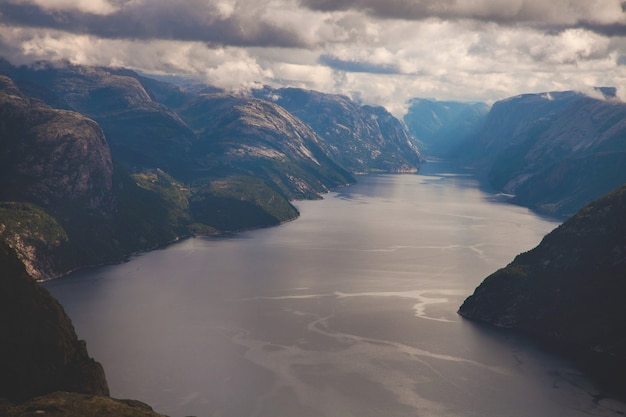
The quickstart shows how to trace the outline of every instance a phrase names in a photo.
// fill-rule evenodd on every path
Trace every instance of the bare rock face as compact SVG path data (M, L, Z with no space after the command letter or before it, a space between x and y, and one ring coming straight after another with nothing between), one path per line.
M95 122L77 113L63 110L53 109L38 100L19 95L19 90L4 76L2 85L9 87L0 91L0 185L0 200L32 201L45 208L57 205L79 205L104 214L113 210L112 185L112 162L110 152L103 132Z
M626 387L626 304L623 299L626 292L626 185L588 205L544 238L540 245L528 252L518 255L512 263L488 277L463 304L459 311L462 316L500 326L520 329L555 345L580 358L613 382L612 387ZM595 366L599 362L604 366Z
M102 366L88 356L85 341L79 341L70 320L58 302L29 276L13 250L4 244L0 244L0 396L12 402L20 402L33 397L59 391L70 391L98 395L108 395L109 391Z
M322 138L325 151L337 162L353 173L380 172L394 173L415 172L419 169L423 159L418 149L412 142L407 131L401 123L382 107L362 106L345 96L324 93L294 88L272 89L268 87L254 92L256 96L280 105L309 125Z
M77 112L97 122L104 132L115 160L128 168L162 169L177 176L186 174L188 152L195 136L176 113L156 100L177 97L174 101L181 101L184 93L175 87L144 78L129 70L84 66L43 63L36 67L13 67L8 64L6 72L27 95L38 98L55 108L63 108Z
M38 280L51 279L82 264L81 257L68 245L68 233L82 232L89 234L88 226L96 220L107 223L118 209L113 190L113 166L109 148L102 131L95 122L75 112L54 109L35 99L25 96L8 77L0 77L0 203L0 239L14 248L32 276ZM89 216L90 221L81 223L84 215Z
M193 164L196 177L219 177L227 173L231 175L250 175L262 178L291 198L310 198L334 188L354 181L350 173L336 164L322 149L321 140L311 128L280 106L263 100L221 93L199 95L188 101L180 111L181 117L198 133L198 140L193 149Z

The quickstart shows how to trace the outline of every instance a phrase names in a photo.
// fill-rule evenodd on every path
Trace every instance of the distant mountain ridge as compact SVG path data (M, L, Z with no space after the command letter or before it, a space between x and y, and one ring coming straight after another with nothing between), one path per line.
M408 128L410 133L416 137L421 149L426 156L446 159L451 157L459 145L479 131L485 121L490 108L486 103L474 102L441 101L430 99L415 98L410 100L407 113L403 119Z
M489 181L496 189L515 195L513 201L547 213L569 216L586 204L605 194L626 182L626 104L613 97L609 89L605 98L592 97L576 92L556 92L520 96L494 104L483 130L472 147L483 151L478 163L487 165L486 174Z
M345 96L295 88L285 88L275 89L267 87L253 91L253 95L280 105L312 127L323 140L322 144L327 154L340 164L353 173L381 172L392 173L406 173L417 172L424 159L401 122L383 108L358 104Z

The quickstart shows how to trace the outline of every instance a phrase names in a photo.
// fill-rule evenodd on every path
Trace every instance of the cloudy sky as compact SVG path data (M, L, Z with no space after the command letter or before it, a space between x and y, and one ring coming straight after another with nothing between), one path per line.
M346 94L365 102L383 105L397 115L402 115L408 99L416 96L443 100L470 100L493 101L526 92L575 89L584 91L594 86L626 87L626 2L620 0L101 0L0 0L0 55L19 65L37 60L66 60L79 64L122 66L152 73L191 76L221 87L243 89L258 85L293 86Z

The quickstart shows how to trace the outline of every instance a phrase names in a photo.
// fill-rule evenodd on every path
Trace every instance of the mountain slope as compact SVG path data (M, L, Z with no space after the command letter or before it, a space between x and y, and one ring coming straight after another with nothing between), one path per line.
M48 205L61 203L80 204L102 212L110 210L112 206L111 179L113 168L110 152L103 132L95 122L77 113L63 110L54 109L37 100L24 96L10 79L0 76L0 151L0 199L25 198L42 205Z
M569 217L584 205L626 182L626 171L623 167L626 159L626 105L614 97L614 90L602 89L604 96L593 98L577 92L556 92L518 96L495 103L487 118L484 128L473 138L465 143L459 153L464 155L463 161L473 164L495 189L515 196L514 202L545 212Z
M114 159L129 171L161 169L183 183L196 183L233 175L258 175L289 198L307 198L354 181L351 175L329 158L319 137L300 121L282 108L260 100L255 101L242 97L223 95L221 101L215 98L221 94L187 93L174 85L144 77L130 70L44 63L34 67L14 67L6 62L0 62L0 72L11 76L19 88L53 106L66 108L82 114L96 121L105 133ZM278 158L257 155L251 159L250 142L256 136L266 143L262 147L274 142L277 151L288 158L288 163L278 162ZM219 132L210 132L221 123L231 117L231 123L220 127ZM213 105L208 103L208 96L214 96ZM238 137L246 138L239 148ZM194 121L193 127L187 124L188 119Z
M96 122L73 111L54 109L36 99L27 96L8 78L0 76L0 207L0 237L18 252L19 257L27 266L29 272L38 279L50 279L80 266L122 260L131 253L165 243L187 233L186 226L191 220L181 215L170 216L172 212L166 200L152 190L140 188L123 169L113 163L104 134Z
M43 63L37 67L14 67L5 63L0 70L13 79L19 88L30 96L41 99L52 107L70 109L91 118L99 124L106 135L112 154L116 160L129 168L135 167L153 169L159 168L178 176L183 176L186 172L188 151L194 140L194 134L173 111L152 97L177 102L183 100L184 94L172 85L169 90L157 82L153 83L131 71L126 70L74 65L53 65L49 63Z
M253 92L256 96L278 104L309 125L323 140L322 146L335 161L353 173L378 172L398 173L405 172L416 172L423 161L421 156L402 124L382 107L361 106L345 96L329 94L294 88L271 89L267 87Z
M46 289L36 284L12 249L0 241L0 415L8 417L29 417L35 415L61 415L67 417L99 416L140 417L160 417L150 407L137 401L108 398L109 390L102 366L88 355L85 342L78 339L70 319L59 304Z
M429 157L448 158L455 149L469 137L475 134L481 127L489 111L489 106L484 103L466 103L415 98L409 101L409 108L403 119L409 130L418 140L422 152Z
M587 360L601 360L609 366L601 369L605 376L619 381L618 387L626 387L626 309L623 299L626 292L626 185L588 205L544 238L535 249L519 255L506 267L489 276L464 303L458 311L462 316L500 326L521 329L550 342Z
M0 342L0 396L15 402L56 391L70 391L100 395L108 395L108 388L101 365L88 356L85 343L78 340L71 322L55 299L44 289L35 283L28 274L12 249L0 242Z
M354 182L350 174L329 158L320 147L320 140L310 128L280 106L262 100L221 93L196 95L180 111L180 115L194 130L199 138L193 149L194 177L211 179L234 175L252 175L263 179L290 198L311 198L332 188Z

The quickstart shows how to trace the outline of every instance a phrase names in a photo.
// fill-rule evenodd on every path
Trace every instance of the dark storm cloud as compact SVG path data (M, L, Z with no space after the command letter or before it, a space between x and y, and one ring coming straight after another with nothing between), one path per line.
M601 25L596 23L585 21L581 21L579 26L584 29L603 35L611 37L622 37L626 36L626 24L619 23L607 24Z
M222 19L217 15L195 7L198 3L190 2L188 7L183 4L161 4L155 8L124 7L115 13L104 15L85 13L75 10L46 10L36 5L0 3L0 23L11 26L54 29L72 33L94 35L99 37L115 39L162 39L186 41L198 41L215 44L242 46L304 47L305 43L295 32L260 20L233 15Z
M609 36L626 36L626 3L615 0L607 0L601 4L584 0L522 0L516 1L486 0L470 2L462 0L298 0L302 6L316 11L344 11L351 10L363 12L371 16L386 19L423 20L432 18L444 20L471 20L494 23L507 26L518 25L525 25L549 31L559 31L578 27ZM607 21L607 16L612 16L613 21Z
M318 62L333 69L349 72L367 73L376 74L399 74L401 73L398 67L391 65L384 65L367 62L343 60L330 55L321 55Z

